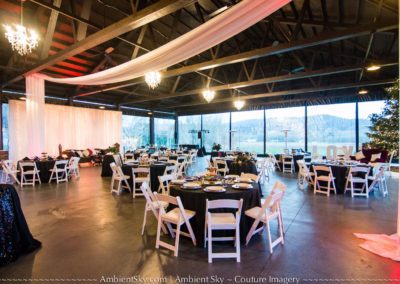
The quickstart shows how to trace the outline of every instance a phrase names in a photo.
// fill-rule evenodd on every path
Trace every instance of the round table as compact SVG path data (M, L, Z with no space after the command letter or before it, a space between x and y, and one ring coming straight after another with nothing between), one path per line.
M373 167L368 165L341 165L322 163L311 163L310 168L310 172L313 172L313 165L317 165L326 166L330 167L332 172L333 177L335 177L335 182L336 190L337 194L343 194L345 190L347 178L349 172L349 168L353 166L362 167L370 167L371 169L369 173L370 176L374 175L373 174Z
M34 161L38 171L39 169L39 175L42 183L46 183L49 181L51 174L50 170L53 169L56 160L36 160L38 161ZM20 170L19 163L22 162L32 162L32 160L21 160L23 161L19 161L17 165L17 169ZM18 172L18 177L20 180L20 175Z
M150 168L150 180L151 190L153 191L157 191L159 186L159 183L158 176L162 176L164 173L166 166L171 165L173 164L165 163L156 163L149 166ZM139 167L139 164L123 164L121 168L122 168L123 173L130 176L130 178L128 181L133 189L133 175L132 168L136 168Z
M219 199L233 199L238 200L243 199L243 204L240 225L240 234L241 242L244 243L248 232L252 225L254 220L244 215L245 211L256 206L260 206L260 201L259 186L257 183L253 183L253 189L234 189L229 184L226 188L226 192L218 193L208 193L203 191L203 189L192 190L188 189L184 189L177 185L171 185L170 190L170 195L180 197L185 208L196 212L196 214L190 221L199 247L203 247L204 243L204 231L206 203L206 199L212 200ZM224 212L224 209L219 209L214 212ZM228 231L228 235L232 235L232 231Z
M114 155L104 155L102 163L102 169L101 176L104 177L111 177L112 175L112 171L110 165L110 164L114 162L115 164L115 160L113 156Z

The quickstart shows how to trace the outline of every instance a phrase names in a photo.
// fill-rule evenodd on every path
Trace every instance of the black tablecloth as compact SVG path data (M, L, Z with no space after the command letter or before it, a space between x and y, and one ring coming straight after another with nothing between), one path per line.
M39 171L39 175L41 180L41 182L45 183L49 181L51 174L50 170L53 169L53 168L55 164L55 160L41 160L39 161L35 161L36 166ZM19 163L21 162L20 160L17 165L17 169L20 170L20 168ZM20 173L18 173L18 177L20 180ZM22 161L22 162L26 162L24 161Z
M185 148L189 150L196 149L196 150L199 149L199 145L193 144L180 144L179 147L181 148Z
M211 158L218 157L224 157L226 156L226 152L224 151L212 151L210 154Z
M204 230L206 203L206 199L212 200L219 199L237 199L235 200L243 199L243 205L240 226L240 234L241 242L244 243L248 232L252 225L254 220L244 215L244 212L249 209L256 206L260 206L260 201L259 186L255 183L253 183L253 189L234 189L229 186L226 188L226 192L220 193L207 193L202 190L193 190L183 189L179 186L171 186L170 193L173 196L180 196L185 209L193 210L197 214L190 220L197 241L197 245L201 247L204 245ZM222 209L215 212L223 212ZM229 235L234 234L230 230Z
M335 182L336 190L337 194L343 194L346 186L347 177L348 175L350 166L342 165L330 165L313 163L310 166L310 172L313 172L313 165L329 166L331 168L333 177L335 177ZM371 176L373 175L373 171L372 167L368 166L365 166L371 168L369 175Z
M229 174L236 175L241 175L242 171L244 173L249 173L257 175L257 168L255 162L251 161L238 163L238 162L231 160L226 160L229 170Z
M101 176L104 177L111 177L112 175L112 170L110 166L111 163L115 162L113 155L105 155L103 158L102 165L102 169Z
M165 170L166 166L171 164L154 164L150 166L150 176L151 190L153 191L157 191L159 186L159 182L158 177L159 176L163 175ZM122 171L123 171L125 175L129 175L130 177L131 178L127 181L130 183L132 189L133 187L133 175L132 168L135 168L139 166L137 165L130 165L124 164L122 167Z
M0 265L5 265L17 259L20 255L32 252L33 251L41 246L41 242L33 238L25 219L24 215L22 211L19 198L15 188L11 185L2 184L0 187Z

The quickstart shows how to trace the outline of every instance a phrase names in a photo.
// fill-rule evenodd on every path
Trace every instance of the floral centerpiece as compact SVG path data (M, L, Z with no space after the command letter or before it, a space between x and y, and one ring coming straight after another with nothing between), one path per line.
M214 142L212 148L213 151L220 151L222 147L221 148L221 144L218 144Z
M236 158L236 162L239 163L246 163L250 161L251 159L252 158L248 155L244 153L239 153L237 157Z

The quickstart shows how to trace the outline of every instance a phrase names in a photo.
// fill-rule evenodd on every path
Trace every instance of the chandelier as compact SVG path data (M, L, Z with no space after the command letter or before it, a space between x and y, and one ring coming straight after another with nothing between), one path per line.
M27 29L23 24L23 0L21 2L21 25L15 24L14 23L13 27L9 25L3 25L5 29L5 35L6 39L10 42L13 51L15 50L22 56L32 52L38 45L39 38L35 31L31 29Z
M245 105L245 101L238 99L234 101L234 105L236 109L240 111L244 106Z
M151 71L146 73L145 74L145 81L151 89L154 89L160 84L161 80L161 73L156 71Z
M208 89L206 90L204 90L202 94L204 98L208 103L212 101L213 100L215 96L215 92Z

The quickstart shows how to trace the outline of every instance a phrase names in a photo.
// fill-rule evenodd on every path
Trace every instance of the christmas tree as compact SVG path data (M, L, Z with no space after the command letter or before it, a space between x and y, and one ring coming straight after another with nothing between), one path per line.
M370 131L367 135L370 139L368 146L371 148L380 149L384 149L388 151L398 150L399 146L399 80L394 85L390 87L385 89L387 94L387 98L384 109L380 114L372 114L370 117L371 122Z

